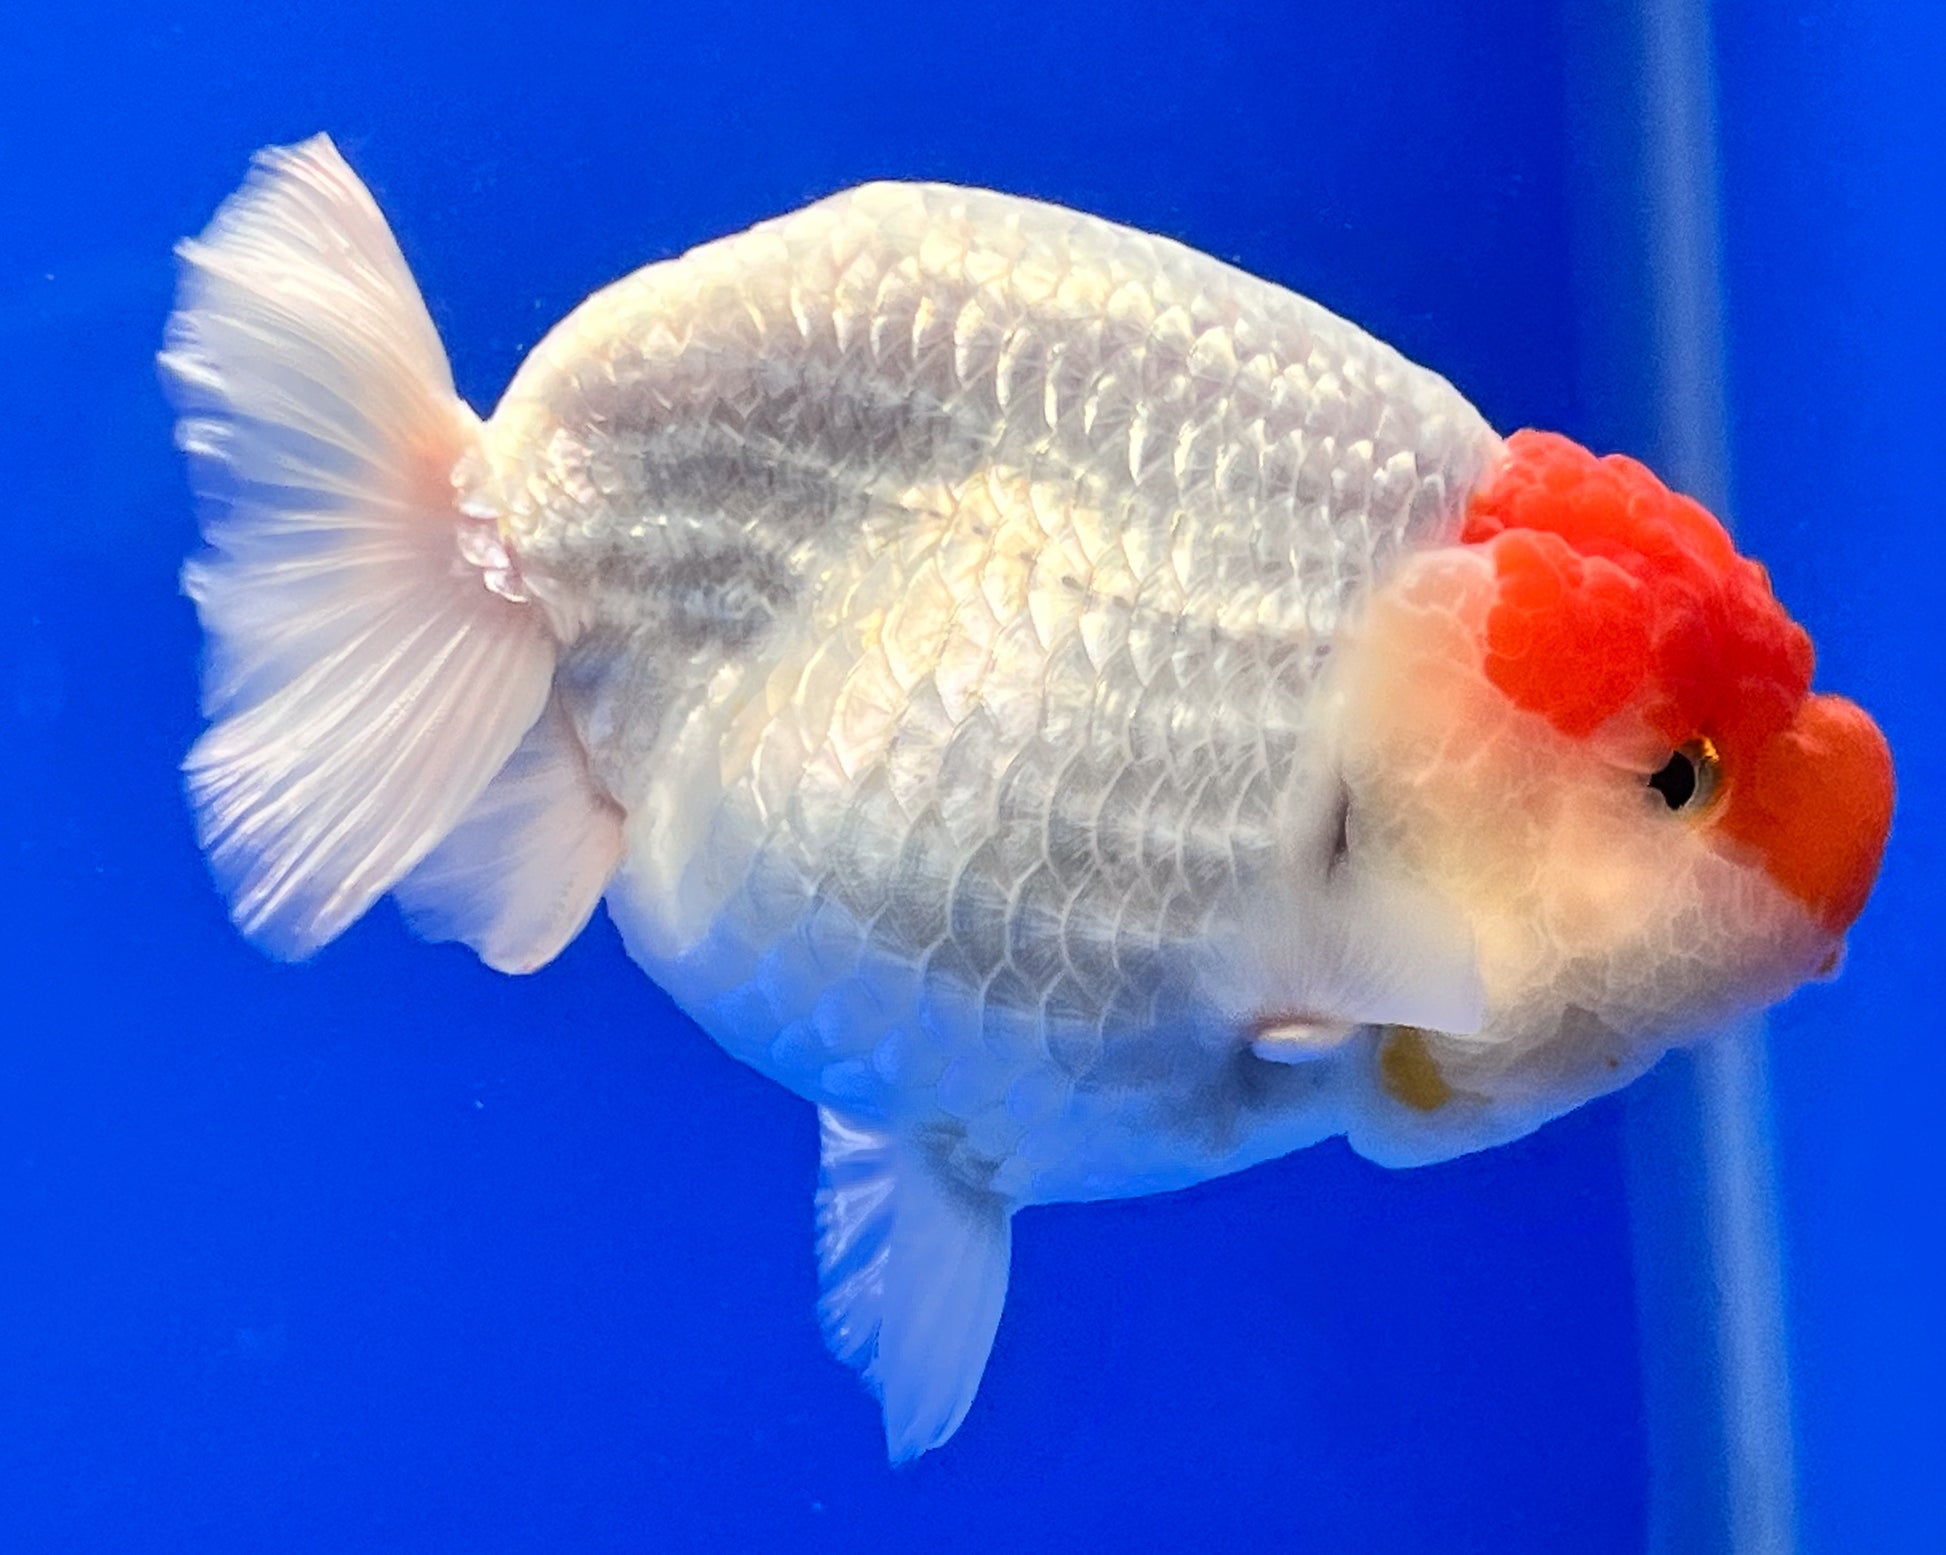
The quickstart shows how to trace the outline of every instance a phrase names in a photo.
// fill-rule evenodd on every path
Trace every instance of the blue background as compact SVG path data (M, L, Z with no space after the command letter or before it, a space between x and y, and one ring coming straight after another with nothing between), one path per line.
M8 8L0 28L0 1252L0 1550L1220 1549L1250 1538L1308 1550L1640 1550L1650 1483L1620 1101L1599 1103L1510 1148L1412 1174L1380 1172L1334 1144L1186 1195L1023 1216L1009 1308L979 1404L952 1446L897 1474L884 1468L872 1404L817 1340L810 1230L815 1134L808 1109L720 1056L628 964L604 921L536 978L500 980L455 949L412 943L389 906L303 968L261 961L230 930L194 849L174 767L195 732L195 622L174 584L193 518L152 365L172 285L169 243L200 228L257 146L329 128L391 216L474 404L486 409L537 335L594 287L640 264L872 175L944 177L1056 199L1183 239L1314 295L1449 375L1495 420L1626 442L1614 364L1589 361L1587 223L1591 166L1577 138L1592 90L1552 4L863 6L379 5ZM1805 1546L1876 1552L1941 1548L1942 1043L1933 972L1939 954L1942 307L1940 27L1922 8L1724 0L1716 12L1729 367L1739 533L1819 640L1825 679L1877 711L1901 759L1902 811L1886 876L1841 983L1800 996L1773 1023Z

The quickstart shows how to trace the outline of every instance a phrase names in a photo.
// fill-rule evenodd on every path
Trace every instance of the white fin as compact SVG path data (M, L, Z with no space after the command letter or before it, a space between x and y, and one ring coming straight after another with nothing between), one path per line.
M553 669L553 643L535 609L490 591L485 568L507 562L493 555L491 521L462 514L455 503L454 466L479 440L479 422L458 399L435 331L389 229L371 197L325 137L265 153L201 238L182 245L183 273L161 363L179 414L178 442L191 456L209 550L184 572L209 640L203 705L213 724L184 761L200 838L241 930L275 954L301 957L336 936L427 853L467 811L542 711Z
M1251 1046L1257 1056L1271 1062L1290 1064L1307 1062L1326 1056L1341 1047L1360 1028L1344 1022L1291 1014L1262 1018L1253 1032Z
M619 861L623 847L622 812L594 787L581 746L557 697L459 824L394 890L415 931L431 941L458 940L471 946L489 966L506 973L528 973L551 961L586 923Z
M1324 1055L1359 1026L1407 1025L1456 1034L1476 1033L1485 1019L1485 994L1470 928L1459 912L1442 898L1415 883L1356 865L1345 865L1318 891L1287 903L1255 902L1238 936L1208 946L1208 983L1266 1058L1289 1063Z
M888 1457L903 1462L944 1443L958 1429L978 1389L1004 1304L1010 1260L1011 1207L1001 1199L945 1180L920 1147L820 1110L824 1169L818 1197L819 1249L823 1294L820 1306L827 1343L838 1358L859 1369L882 1403Z

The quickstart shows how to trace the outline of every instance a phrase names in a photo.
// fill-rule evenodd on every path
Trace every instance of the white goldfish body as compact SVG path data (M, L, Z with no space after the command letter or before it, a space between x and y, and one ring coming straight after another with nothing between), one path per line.
M1337 1133L1381 1162L1427 1162L1511 1137L1637 1075L1670 1046L1830 969L1878 867L1893 796L1885 742L1851 704L1809 693L1810 646L1711 518L1634 466L1537 433L1502 441L1452 387L1313 303L1170 242L1037 202L947 186L872 184L638 272L589 298L535 349L486 423L460 403L426 309L368 192L324 138L268 153L185 259L165 361L212 548L185 575L208 635L207 731L185 763L203 840L243 932L282 956L308 955L391 891L428 937L460 939L507 972L544 966L606 899L631 954L724 1048L822 1108L825 1166L818 1204L827 1338L879 1394L894 1459L946 1440L971 1404L1005 1298L1011 1215L1025 1204L1156 1192L1241 1168Z

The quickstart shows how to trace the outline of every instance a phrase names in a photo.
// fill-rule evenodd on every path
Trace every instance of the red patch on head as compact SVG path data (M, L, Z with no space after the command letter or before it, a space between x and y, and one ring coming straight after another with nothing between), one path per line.
M1461 539L1490 547L1500 586L1487 622L1485 671L1502 693L1573 737L1587 736L1624 710L1635 710L1670 747L1707 736L1722 755L1726 785L1722 828L1763 855L1772 875L1838 930L1854 917L1876 873L1891 807L1891 761L1875 725L1853 707L1844 718L1811 710L1834 699L1807 699L1814 659L1809 638L1776 601L1762 567L1738 555L1723 526L1695 501L1672 492L1641 464L1618 455L1600 459L1560 435L1521 430L1508 440L1509 458L1470 502Z

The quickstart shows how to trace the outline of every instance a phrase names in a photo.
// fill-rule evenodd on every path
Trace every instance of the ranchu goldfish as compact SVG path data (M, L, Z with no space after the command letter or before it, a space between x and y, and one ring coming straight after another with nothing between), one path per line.
M1000 1318L1019 1208L1169 1191L1338 1135L1379 1163L1426 1163L1510 1139L1641 1074L1666 1051L1833 970L1878 869L1894 805L1888 745L1858 706L1811 690L1813 647L1714 518L1636 463L1531 430L1502 439L1453 387L1314 303L1170 241L1028 199L943 185L873 183L636 272L588 298L535 347L486 421L461 402L427 311L378 206L326 138L268 152L183 258L163 362L203 506L207 550L184 573L206 635L205 731L184 762L200 838L242 933L280 957L309 955L390 892L425 937L461 941L506 973L544 967L605 902L631 957L723 1048L821 1109L820 1256L826 1338L877 1394L894 1460L946 1441L970 1407Z

